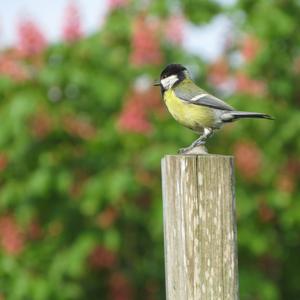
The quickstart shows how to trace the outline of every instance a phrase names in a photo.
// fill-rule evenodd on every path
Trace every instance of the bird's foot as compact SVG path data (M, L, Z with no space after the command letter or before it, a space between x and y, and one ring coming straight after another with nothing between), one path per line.
M178 154L184 154L191 149L191 147L187 147L185 148L181 148L178 150Z
M208 154L206 147L205 148L204 143L201 143L203 144L192 145L188 147L179 149L178 154Z

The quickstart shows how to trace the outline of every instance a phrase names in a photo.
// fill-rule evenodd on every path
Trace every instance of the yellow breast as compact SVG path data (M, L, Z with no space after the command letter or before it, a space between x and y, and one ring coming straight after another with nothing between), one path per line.
M215 115L213 109L211 108L199 105L190 104L181 100L176 97L174 92L171 89L164 92L164 100L169 111L176 121L177 121L184 126L197 131L202 131L203 127L214 127L215 119Z

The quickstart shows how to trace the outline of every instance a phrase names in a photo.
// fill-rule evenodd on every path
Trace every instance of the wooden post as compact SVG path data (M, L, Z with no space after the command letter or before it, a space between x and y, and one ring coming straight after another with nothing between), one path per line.
M166 286L167 300L235 300L239 299L238 290L237 245L233 164L233 157L229 156L213 155L166 155L162 161L162 173L164 228Z

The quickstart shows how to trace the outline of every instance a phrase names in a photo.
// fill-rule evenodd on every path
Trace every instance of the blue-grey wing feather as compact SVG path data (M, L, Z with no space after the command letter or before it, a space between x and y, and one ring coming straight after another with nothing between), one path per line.
M175 95L182 100L190 103L196 105L200 105L210 107L217 109L229 111L233 111L235 109L234 108L223 101L212 95L211 95L204 90L203 90L191 81L184 82L183 80L183 82L174 88Z

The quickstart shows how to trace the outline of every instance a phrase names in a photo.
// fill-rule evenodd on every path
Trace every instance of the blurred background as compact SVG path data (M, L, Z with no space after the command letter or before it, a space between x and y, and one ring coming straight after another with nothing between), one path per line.
M210 153L235 155L240 290L241 300L255 300L300 299L300 156L300 83L300 41L299 28L300 2L276 0L201 0L163 0L51 1L22 0L16 1L2 1L0 15L0 292L0 300L88 299L115 300L142 299L148 300L165 299L160 164L160 159L166 154L176 153L179 148L188 145L196 138L195 134L180 126L169 116L162 102L159 89L151 86L166 63L177 62L186 65L198 84L241 110L260 111L276 116L274 122L262 120L244 120L226 127L207 142Z

